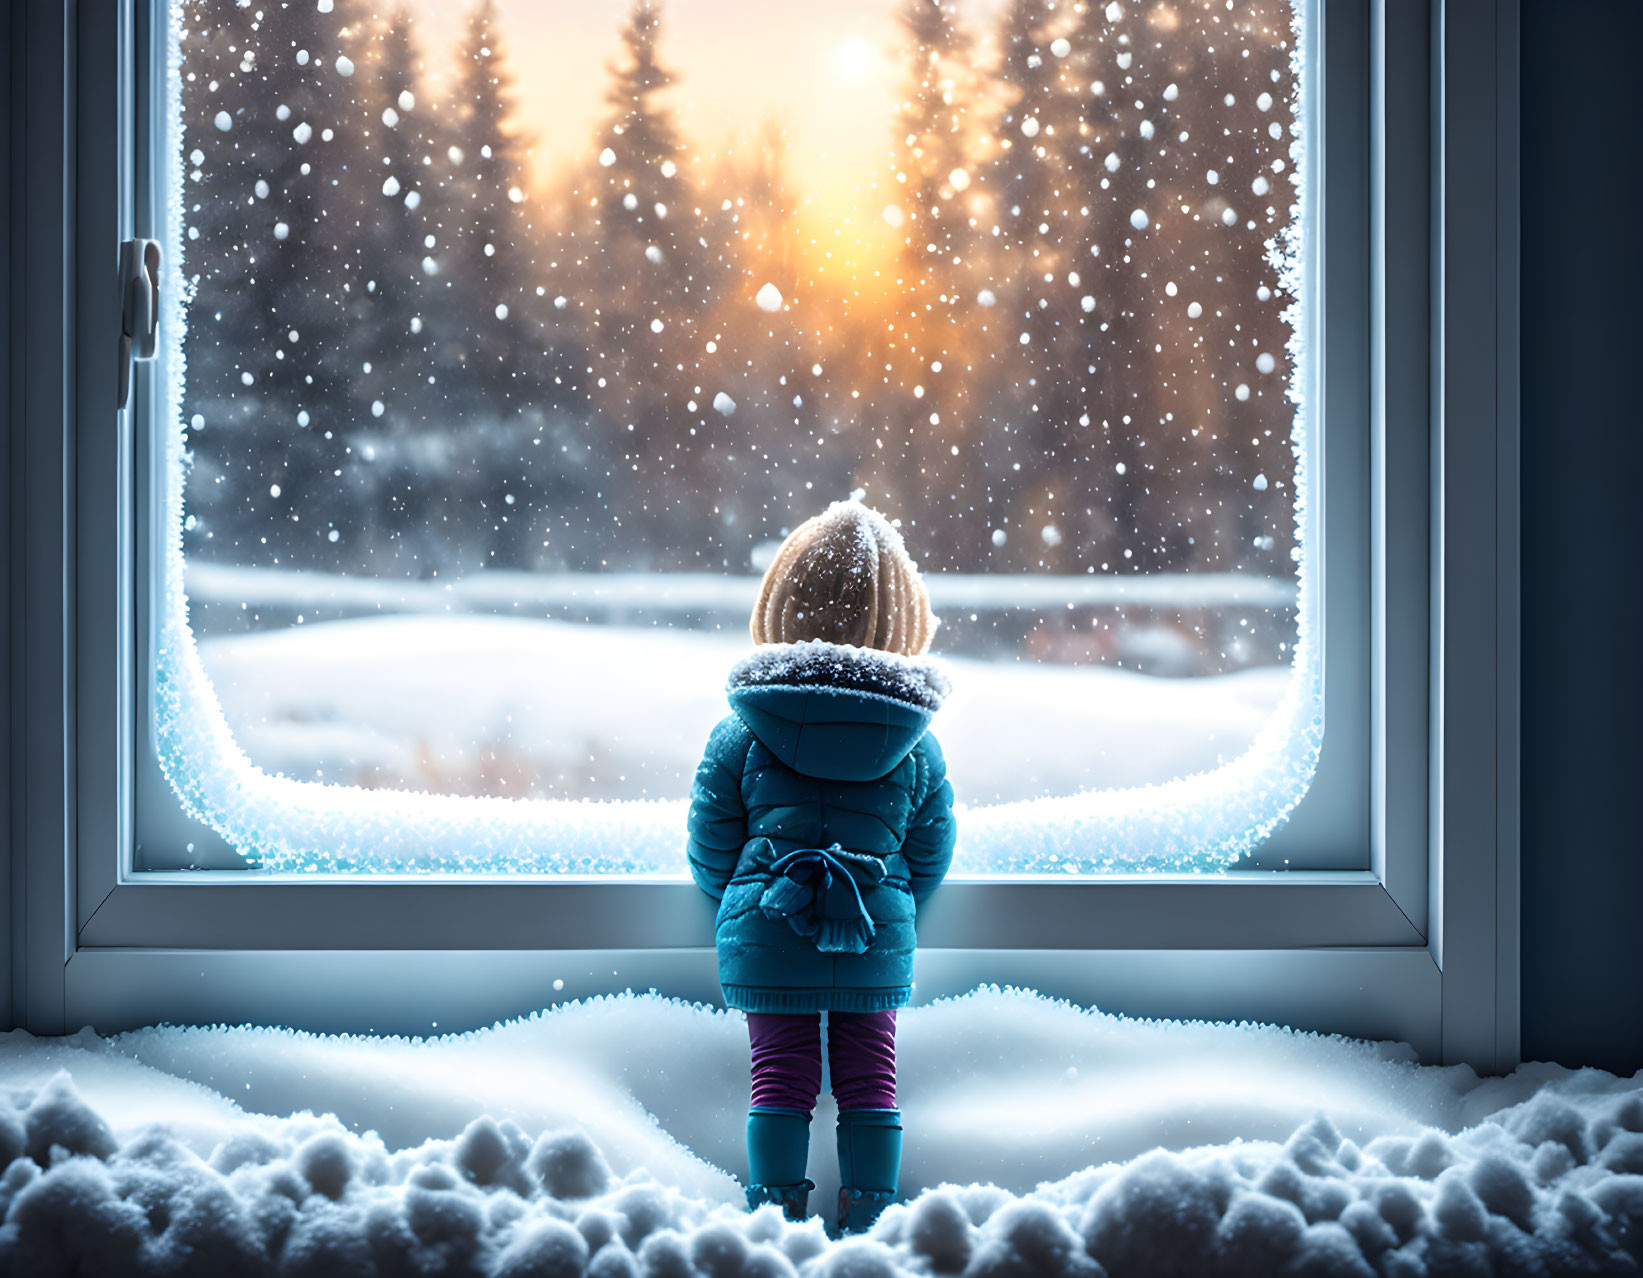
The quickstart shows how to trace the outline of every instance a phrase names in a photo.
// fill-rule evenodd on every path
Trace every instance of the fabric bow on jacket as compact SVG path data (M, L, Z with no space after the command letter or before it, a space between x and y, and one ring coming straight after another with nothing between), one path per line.
M785 919L797 935L810 938L821 952L861 954L867 950L875 934L875 924L861 896L861 886L875 887L885 879L885 864L877 857L847 851L835 842L827 848L801 848L778 857L770 868L777 877L762 895L758 907L772 920Z

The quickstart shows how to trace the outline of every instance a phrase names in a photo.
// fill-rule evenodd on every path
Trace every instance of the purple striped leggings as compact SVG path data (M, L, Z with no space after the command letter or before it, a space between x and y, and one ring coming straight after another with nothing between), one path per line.
M822 1087L820 1013L748 1013L752 1064L752 1106L794 1109L810 1116ZM828 1063L832 1088L839 1110L895 1109L895 1011L890 1010L868 1013L828 1012L827 1032Z

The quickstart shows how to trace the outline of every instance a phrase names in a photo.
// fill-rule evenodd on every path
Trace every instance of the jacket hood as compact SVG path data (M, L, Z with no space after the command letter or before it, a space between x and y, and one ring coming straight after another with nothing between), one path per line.
M914 749L950 690L949 678L936 662L882 651L816 641L761 645L733 667L727 685L731 707L758 740L785 765L805 775L829 780L868 781L887 775Z

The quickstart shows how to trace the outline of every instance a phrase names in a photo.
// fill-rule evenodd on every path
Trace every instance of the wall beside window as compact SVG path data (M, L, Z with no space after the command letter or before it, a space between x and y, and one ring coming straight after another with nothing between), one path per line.
M12 951L21 932L13 908L20 909L20 899L12 890L12 862L11 743L17 727L14 711L11 633L15 612L12 599L11 454L18 442L12 431L14 378L11 369L16 356L12 349L13 315L20 302L12 263L20 261L13 233L12 205L21 188L20 166L14 166L14 158L20 158L13 139L21 120L13 64L21 58L24 5L7 6L0 46L7 52L0 59L0 103L4 103L4 128L0 128L0 296L5 299L0 311L0 420L0 605L6 624L0 627L0 750L0 926L5 927L6 944L0 946L0 1027L14 1025L12 994Z
M1638 487L1643 470L1634 369L1639 260L1631 170L1613 136L1592 122L1630 116L1627 93L1643 31L1643 9L1613 0L1527 0L1522 9L1522 416L1522 1056L1630 1073L1643 1065L1643 944L1636 917L1643 894L1643 838L1635 795L1643 766L1643 682L1639 670Z

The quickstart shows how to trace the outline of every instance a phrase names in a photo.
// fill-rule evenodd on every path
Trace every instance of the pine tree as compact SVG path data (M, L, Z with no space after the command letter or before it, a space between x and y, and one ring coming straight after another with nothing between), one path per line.
M974 238L964 201L954 198L969 185L970 98L974 88L967 82L971 43L958 24L949 0L906 0L898 18L908 41L909 68L897 120L896 181L901 197L897 204L910 229L904 237L907 265L915 269L923 291L947 292L946 285L960 277L959 268ZM956 299L944 304L947 309L956 308Z
M1017 533L994 558L1024 568L1056 566L1067 554L1056 549L1065 520L1053 494L1073 487L1057 480L1077 458L1084 372L1078 356L1083 266L1076 256L1084 227L1071 159L1081 142L1075 97L1077 77L1063 9L1053 0L1015 0L1001 20L998 86L1002 109L995 122L996 148L981 176L989 201L987 274L999 325L987 399L994 419L987 450L996 472L989 493L996 523Z
M669 539L685 544L711 534L711 513L701 500L699 462L729 428L725 415L710 408L722 391L724 360L704 327L736 258L725 219L697 208L713 203L694 185L671 108L659 99L675 78L661 61L662 10L654 0L636 0L620 33L621 55L610 67L609 115L593 145L595 156L585 187L588 220L577 231L582 247L578 292L594 318L589 326L594 403L616 438L611 443L632 483L633 505L668 529ZM663 562L652 545L644 563Z
M1094 560L1127 571L1175 571L1191 567L1230 569L1258 560L1272 566L1291 543L1286 535L1257 544L1277 524L1287 528L1293 495L1288 485L1287 410L1276 382L1266 383L1264 404L1255 398L1263 384L1253 365L1259 351L1282 351L1285 337L1276 304L1255 312L1248 295L1257 287L1249 273L1278 211L1251 229L1246 202L1272 187L1270 160L1285 148L1266 131L1276 115L1257 101L1282 79L1283 50L1270 36L1282 6L1260 5L1230 20L1208 2L1185 6L1178 16L1184 32L1159 49L1144 23L1117 2L1088 7L1073 40L1089 57L1079 186L1090 213L1081 261L1095 281L1095 325L1085 325L1080 364L1090 369L1087 403L1095 442L1090 471L1099 502L1086 536ZM1272 514L1255 518L1252 496ZM1254 490L1256 474L1267 476L1268 489ZM1273 440L1272 419L1286 422ZM1282 485L1276 504L1264 495Z
M450 425L441 410L436 315L434 278L423 268L425 236L439 224L440 202L430 163L437 141L431 106L421 90L421 64L415 48L411 15L403 9L370 28L358 71L370 162L352 176L350 187L358 209L357 241L365 285L354 293L349 309L350 347L361 354L352 386L364 409L353 442L355 453L369 454L365 465L352 467L360 482L355 497L364 526L356 535L359 551L369 555L376 573L397 569L416 576L448 562L435 547L423 544L422 528L447 490L437 477L419 473L438 452L428 441Z
M460 378L460 387L447 387L455 408L475 407L497 418L533 402L528 345L518 311L529 274L530 238L524 217L524 146L514 126L512 84L494 0L478 0L457 53L457 80L446 108L446 147L442 167L448 169L442 203L443 231L433 257L453 320L459 316L462 329L446 338L454 346L446 378Z
M433 370L428 323L431 278L422 266L425 236L439 218L438 190L423 176L436 143L427 103L418 101L420 61L414 48L410 15L403 8L374 32L363 101L372 161L353 184L362 209L359 228L368 278L366 294L353 311L357 344L381 352L371 376L359 380L361 391L373 400L387 396L404 403L394 411L423 415L418 387Z
M184 113L185 149L193 159L185 262L197 289L190 311L188 419L200 421L189 500L201 553L231 555L241 562L328 564L334 557L325 515L342 505L347 434L355 422L346 309L356 281L348 198L340 179L362 162L353 64L347 53L355 0L342 0L324 12L303 5L273 14L201 5L185 42Z
M627 374L643 376L643 355L664 345L651 340L651 320L661 318L665 328L692 330L694 314L713 300L704 253L697 241L683 150L672 112L657 99L676 79L660 62L661 6L652 0L636 0L622 31L623 60L611 66L612 83L606 97L611 112L597 142L601 272L608 304L600 341L607 352L641 354Z
M1170 518L1152 480L1168 456L1146 417L1157 392L1149 319L1151 274L1137 256L1146 252L1151 232L1133 221L1139 212L1161 217L1169 196L1157 188L1153 154L1158 119L1157 104L1143 101L1138 77L1150 78L1156 58L1138 60L1129 17L1120 4L1088 4L1068 37L1077 70L1078 147L1067 154L1071 191L1083 214L1067 245L1066 261L1079 278L1080 305L1062 345L1073 396L1062 400L1061 417L1075 415L1077 448L1059 477L1061 509L1053 515L1081 566L1108 571L1139 571L1154 567L1136 558L1145 526Z
M859 478L872 494L888 493L890 506L908 511L908 524L942 552L963 558L962 540L975 521L964 517L978 499L980 481L975 437L969 432L968 363L977 347L973 319L975 226L970 155L973 138L972 42L957 21L950 0L906 0L898 14L908 63L892 148L892 199L885 216L902 229L900 297L872 357L879 385L864 389L864 425L877 436L871 462Z

